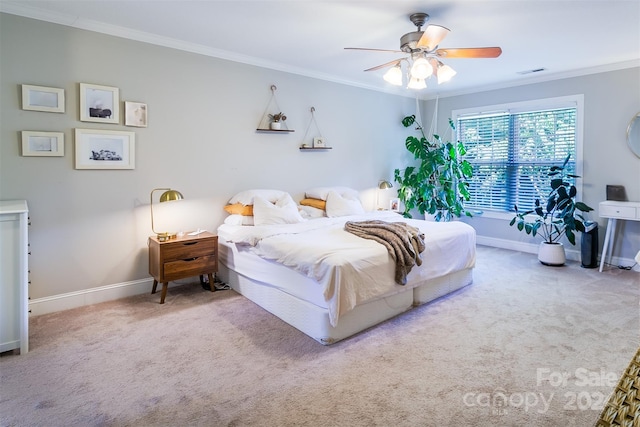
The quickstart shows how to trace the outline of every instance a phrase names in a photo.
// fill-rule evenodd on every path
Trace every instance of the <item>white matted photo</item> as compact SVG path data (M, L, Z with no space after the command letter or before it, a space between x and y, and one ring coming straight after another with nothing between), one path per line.
M64 89L47 87L42 86L28 85L22 85L22 109L25 110L49 112L64 113L65 109L65 102Z
M88 129L75 129L75 169L135 169L135 132Z
M21 131L22 147L22 156L64 156L64 133L60 132Z
M147 106L145 103L125 101L125 126L142 127L147 127Z
M390 201L390 210L396 212L400 212L400 202L399 198L392 198Z
M313 147L316 148L322 148L326 147L326 143L324 138L322 137L314 137L313 142Z
M103 86L91 84L80 83L80 120L87 122L112 123L119 124L119 89L115 87Z

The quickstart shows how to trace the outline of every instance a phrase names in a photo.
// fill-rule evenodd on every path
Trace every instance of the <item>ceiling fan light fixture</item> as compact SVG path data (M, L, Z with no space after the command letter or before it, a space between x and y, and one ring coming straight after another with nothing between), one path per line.
M397 86L401 86L403 83L403 79L401 67L399 63L393 67L388 70L383 76L384 80L393 85Z
M440 63L442 64L438 66L437 73L438 84L441 84L449 81L452 77L456 75L457 73L453 68L447 65Z
M405 53L406 57L393 60L364 70L366 72L379 70L384 68L393 67L385 73L383 77L385 81L393 85L402 86L404 78L401 66L401 61L406 61L406 66L404 70L409 81L407 87L413 89L421 89L426 88L425 80L433 76L438 79L438 85L447 82L458 73L450 67L442 63L439 59L452 58L498 58L502 52L501 47L474 47L452 48L439 48L440 42L449 34L450 30L443 26L430 24L423 31L422 28L429 19L429 14L419 12L409 15L410 20L418 29L402 35L400 39L400 50L361 48L346 48L344 49Z
M420 79L415 77L411 77L409 82L406 88L419 90L420 89L424 89L427 87L426 83L424 79Z
M414 62L411 68L410 75L414 78L423 80L428 77L433 73L433 69L431 65L426 58L422 57L418 57Z

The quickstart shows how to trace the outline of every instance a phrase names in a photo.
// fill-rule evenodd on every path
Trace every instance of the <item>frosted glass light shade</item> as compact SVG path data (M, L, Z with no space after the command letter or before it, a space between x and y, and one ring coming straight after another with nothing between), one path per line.
M444 65L439 66L437 70L437 74L438 84L441 84L449 81L453 76L457 74L455 70L454 70L450 66L442 64Z
M424 79L428 77L432 74L433 70L431 65L426 58L422 57L416 59L413 64L411 68L411 72L410 73L412 77L419 79Z
M393 85L397 86L401 86L402 84L402 71L400 66L399 64L389 69L383 76L384 80Z
M425 80L412 77L409 82L407 87L411 89L423 89L427 87Z

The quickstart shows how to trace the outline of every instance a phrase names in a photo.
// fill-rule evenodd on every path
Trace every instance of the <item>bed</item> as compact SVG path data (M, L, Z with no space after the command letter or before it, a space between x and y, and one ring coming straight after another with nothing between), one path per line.
M325 196L326 208L314 207L323 214L295 217L291 208L292 200L289 195L261 198L253 191L250 198L232 198L229 205L245 206L243 220L226 221L218 228L219 246L219 276L237 292L324 345L332 344L420 305L424 304L472 283L472 271L475 264L475 231L469 225L456 221L443 223L404 218L395 212L387 211L366 212L361 208L349 208L344 196L330 190L319 193L317 201ZM412 267L403 285L395 281L395 263L385 246L373 240L364 239L345 230L346 222L359 223L372 220L388 223L401 222L414 227L424 234L425 249L421 254L421 264ZM277 220L258 221L259 215L263 217L265 208L276 213ZM338 211L331 206L332 198L339 197ZM281 208L288 205L288 214L282 215ZM296 204L296 212L305 212ZM288 217L285 222L280 221L281 216Z

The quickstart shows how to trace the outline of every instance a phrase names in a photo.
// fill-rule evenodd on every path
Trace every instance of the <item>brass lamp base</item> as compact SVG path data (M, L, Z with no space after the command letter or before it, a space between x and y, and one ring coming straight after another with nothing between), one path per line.
M174 233L165 232L161 233L157 233L157 238L159 242L163 242L169 240L174 239L177 237L177 233Z

